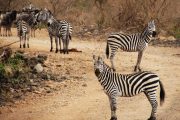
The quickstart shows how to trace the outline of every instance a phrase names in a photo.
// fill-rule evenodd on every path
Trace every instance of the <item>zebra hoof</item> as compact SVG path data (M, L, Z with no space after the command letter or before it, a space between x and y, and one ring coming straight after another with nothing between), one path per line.
M117 120L117 117L111 117L111 119L109 120Z
M20 47L21 49L21 44Z
M29 44L27 46L29 49Z
M151 117L147 120L156 120L156 117Z
M59 51L57 50L54 52L57 53Z
M51 52L54 50L50 49L50 53Z
M24 43L23 48L26 48L25 44Z

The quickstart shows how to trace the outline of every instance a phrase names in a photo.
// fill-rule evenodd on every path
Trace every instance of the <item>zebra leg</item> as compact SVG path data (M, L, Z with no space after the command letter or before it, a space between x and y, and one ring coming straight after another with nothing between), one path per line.
M116 71L114 64L114 61L113 61L115 54L117 50L117 48L113 48L112 50L111 48L111 53L110 58L111 66L114 72Z
M22 36L19 36L20 40L20 47L21 49L22 40Z
M156 116L157 108L158 104L156 98L156 94L154 93L148 93L146 92L145 94L149 101L152 107L151 115L149 119L147 120L156 120Z
M63 52L65 55L66 47L66 43L64 42L66 42L64 38L65 37L62 37L63 47Z
M60 49L60 53L62 53L61 46L61 39L62 38L58 37L59 39L59 43Z
M23 42L23 48L26 48L26 34L24 34L22 39L23 39L24 44Z
M27 42L27 46L29 49L29 35L28 33L26 37Z
M55 53L59 52L58 51L58 37L56 35L55 38L56 49Z
M35 30L34 28L34 32L33 30L34 35L33 35L35 39Z
M135 68L134 67L134 72L137 72L137 70L141 71L140 65L143 53L143 51L139 51L138 54L137 62Z
M109 120L117 120L116 111L117 107L116 98L115 96L109 96L108 95L110 104L111 112L111 119Z
M53 39L51 35L50 37L51 47L50 52L52 52L53 48Z
M68 49L69 43L69 38L67 38L66 43L66 51L68 55L69 53Z

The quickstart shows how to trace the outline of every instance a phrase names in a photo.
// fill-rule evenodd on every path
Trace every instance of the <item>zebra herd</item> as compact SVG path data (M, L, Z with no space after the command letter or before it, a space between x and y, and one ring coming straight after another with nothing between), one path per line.
M117 120L116 112L117 106L117 101L116 103L117 96L126 97L131 97L143 92L146 96L150 103L152 107L150 118L147 120L156 120L156 116L157 108L158 104L156 94L159 85L160 87L160 104L164 103L165 95L165 91L163 85L158 76L154 73L145 71L141 71L140 65L144 50L145 50L151 40L156 34L156 29L154 21L150 21L141 33L132 34L118 33L114 33L109 36L107 40L106 53L107 58L110 58L111 68L106 64L101 57L93 56L94 64L94 72L103 88L109 99L111 111L111 120ZM20 48L26 48L26 45L29 49L29 34L31 29L34 29L37 24L42 23L46 24L50 39L51 45L50 51L53 52L53 38L55 38L56 49L55 52L63 52L64 54L68 54L68 50L69 42L72 38L71 39L72 31L72 25L68 22L64 20L57 20L53 15L50 10L46 9L37 9L32 4L27 7L23 8L21 13L17 13L17 11L13 11L4 13L0 12L0 28L3 26L4 30L2 34L0 30L0 36L12 36L11 30L10 30L14 20L16 21L17 31L20 41ZM118 49L129 52L138 52L138 57L137 62L134 68L135 73L126 75L117 73L114 64L114 57ZM61 39L63 44L63 49L61 49Z
M49 10L45 8L44 10L36 8L31 3L30 5L23 8L21 13L14 10L15 11L2 13L0 15L0 32L1 36L10 36L12 35L11 30L10 30L13 23L15 21L17 29L17 31L20 41L20 48L26 48L26 45L29 49L29 34L31 30L31 37L33 34L35 38L35 33L36 25L42 23L46 24L47 26L48 31L51 43L51 48L50 50L52 53L53 49L53 37L55 38L56 50L55 52L57 53L58 51L58 46L60 47L59 52L60 50L60 53L68 54L69 53L68 50L69 42L71 39L72 31L72 27L70 23L64 20L57 20L57 19L53 17L53 15L50 10ZM3 29L3 34L1 34L1 27L5 28ZM61 49L61 39L63 44L63 49ZM34 33L34 34L32 33L33 31Z
M160 86L160 105L162 105L164 101L165 97L165 91L163 85L158 76L154 73L146 71L141 71L140 66L140 64L142 57L143 52L152 38L153 37L155 37L156 33L155 25L154 21L150 21L143 31L142 32L142 33L131 34L131 35L123 33L114 33L109 36L107 40L106 53L108 59L110 54L110 58L111 66L110 68L103 60L100 56L96 57L97 56L93 55L94 65L94 70L95 74L109 99L111 112L111 119L109 120L117 120L116 111L117 107L117 103L116 100L118 96L123 97L130 97L134 96L143 92L149 101L152 107L151 115L150 116L148 120L156 120L157 107L158 105L156 94L157 92L158 86ZM129 52L138 52L138 57L136 65L134 69L135 73L131 74L120 74L116 72L115 73L115 69L113 61L114 56L118 49ZM109 47L111 51L111 53L109 53Z

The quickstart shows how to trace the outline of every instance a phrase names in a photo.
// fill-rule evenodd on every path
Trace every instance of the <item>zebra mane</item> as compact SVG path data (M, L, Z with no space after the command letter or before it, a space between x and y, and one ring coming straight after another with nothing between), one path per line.
M149 43L149 37L148 39L149 35L148 25L146 25L143 30L140 34L140 38L144 40L145 40L146 43Z
M103 64L105 68L108 72L113 72L113 69L103 61Z

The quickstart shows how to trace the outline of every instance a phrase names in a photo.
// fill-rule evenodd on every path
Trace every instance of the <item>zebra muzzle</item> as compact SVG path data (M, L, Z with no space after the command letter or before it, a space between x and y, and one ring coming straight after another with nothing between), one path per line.
M47 25L50 26L50 23L48 21Z
M99 69L96 69L95 71L95 75L98 76L100 73Z
M157 31L153 31L152 36L155 37L157 33L155 32Z

